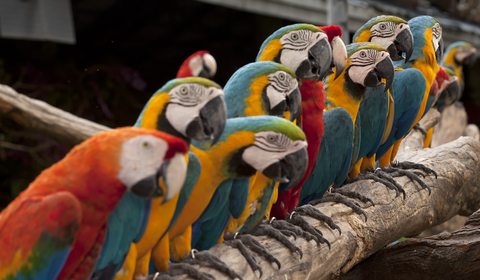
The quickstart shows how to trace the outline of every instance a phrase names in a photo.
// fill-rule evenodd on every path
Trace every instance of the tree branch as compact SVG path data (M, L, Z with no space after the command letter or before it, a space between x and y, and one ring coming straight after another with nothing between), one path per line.
M0 114L4 117L9 118L25 128L47 134L71 144L76 144L84 140L97 132L109 129L108 127L77 117L69 113L49 105L45 102L33 99L18 93L10 87L4 85L0 85Z

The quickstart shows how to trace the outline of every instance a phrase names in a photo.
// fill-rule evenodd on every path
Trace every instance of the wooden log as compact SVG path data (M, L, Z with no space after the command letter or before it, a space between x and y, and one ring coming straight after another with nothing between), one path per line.
M438 124L441 118L441 115L437 109L431 108L420 121L419 124L420 128L424 131L412 129L402 142L399 149L397 156L399 161L401 157L407 153L422 149L425 137L424 132Z
M480 190L477 183L480 170L480 143L469 137L462 137L455 141L435 148L422 150L410 154L409 160L422 163L436 171L439 175L438 179L429 176L424 180L432 190L430 196L427 190L420 190L418 185L401 176L397 181L405 188L407 195L405 201L401 196L397 197L383 185L369 181L361 181L345 186L346 190L355 190L372 199L376 206L364 205L368 218L367 222L342 204L323 203L314 207L333 218L342 231L341 235L327 228L321 223L310 218L305 218L309 223L323 232L324 236L331 244L331 249L324 245L318 246L312 241L308 242L300 237L293 242L304 251L302 260L296 255L292 254L276 241L268 237L256 237L267 249L271 253L281 261L283 267L278 271L262 258L255 256L263 270L263 279L331 279L339 276L348 271L355 265L393 241L405 236L413 236L434 225L444 222L458 213L472 213L480 207ZM254 274L238 251L222 243L209 250L245 279L256 279ZM226 277L218 271L203 266L197 268L218 278Z
M14 121L26 129L50 135L69 144L76 144L84 140L90 136L100 131L110 129L107 127L75 116L69 113L54 107L42 101L33 99L18 93L10 87L5 85L0 85L0 115Z
M452 141L463 135L468 124L466 110L461 102L457 102L454 104L444 109L441 116L441 120L435 128L435 132L432 138L432 148Z
M412 238L380 251L355 267L344 276L340 278L345 280L366 279L403 279L407 280L424 279L478 279L480 275L480 209L469 217L464 227L451 233L443 233L433 236L425 238Z

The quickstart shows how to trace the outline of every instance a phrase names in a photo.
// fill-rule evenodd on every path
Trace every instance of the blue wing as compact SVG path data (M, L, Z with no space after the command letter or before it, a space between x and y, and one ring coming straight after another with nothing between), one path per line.
M242 213L246 205L248 197L249 191L249 186L250 178L246 178L234 179L232 183L232 186L229 198L229 210L233 218L238 218Z
M377 158L379 158L398 140L406 136L410 130L420 109L420 108L426 88L426 80L420 71L413 68L397 71L396 70L392 90L392 95L394 99L395 109L394 119L391 132L384 143L377 149Z
M324 113L324 134L319 153L317 157L313 171L305 184L303 185L300 197L301 204L304 204L313 199L321 198L330 185L334 185L339 186L344 183L347 177L351 162L353 150L354 130L352 118L343 108L335 108Z
M270 203L276 182L272 180L272 182L263 188L263 193L256 205L259 205L259 207L253 214L249 216L245 223L242 227L240 231L241 232L247 232L251 230L256 226L264 219L267 209L267 207Z

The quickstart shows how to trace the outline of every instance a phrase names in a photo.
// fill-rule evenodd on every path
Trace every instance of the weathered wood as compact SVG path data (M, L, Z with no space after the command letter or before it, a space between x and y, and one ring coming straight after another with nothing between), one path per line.
M467 116L465 108L461 102L457 102L450 107L445 108L441 115L441 120L435 128L435 132L432 138L432 148L452 141L463 135L467 126Z
M341 278L346 280L365 279L403 279L407 280L422 279L479 279L480 275L480 209L469 217L464 227L452 233L444 233L422 239L412 238L380 251L355 267L351 271Z
M404 139L401 144L398 152L397 157L401 160L400 158L407 153L422 149L425 137L425 135L421 130L412 129L410 133ZM441 115L437 109L431 108L420 121L419 124L420 128L424 130L425 132L429 129L435 126L440 121Z
M18 93L10 87L4 85L0 85L0 116L9 118L25 128L47 134L70 144L77 144L90 136L100 131L109 129L108 127L77 117L69 113L49 105L43 101L32 99L24 95Z
M469 137L463 137L455 141L435 148L418 151L409 155L409 160L422 163L434 169L439 175L438 179L427 177L425 181L432 189L430 196L427 190L420 190L418 186L403 177L397 179L405 189L408 195L404 201L401 196L397 197L383 185L369 181L360 181L344 187L350 190L356 190L375 201L375 206L365 205L364 209L368 215L368 222L364 221L362 217L352 213L350 209L340 204L322 203L315 207L332 217L342 230L342 235L327 228L316 220L306 218L310 224L321 230L332 246L330 251L326 245L318 246L312 241L308 242L301 238L294 240L295 244L302 249L304 254L302 259L292 254L277 242L267 237L261 237L257 239L266 246L267 250L281 261L283 267L278 271L260 257L256 258L263 269L263 279L331 279L349 271L353 266L391 242L403 236L413 236L432 226L445 221L460 212L471 213L480 207L480 190L477 183L480 170L480 143ZM222 244L216 246L210 250L245 279L255 279L255 275L237 250ZM198 267L202 271L212 274L216 278L226 277L220 273L206 267Z

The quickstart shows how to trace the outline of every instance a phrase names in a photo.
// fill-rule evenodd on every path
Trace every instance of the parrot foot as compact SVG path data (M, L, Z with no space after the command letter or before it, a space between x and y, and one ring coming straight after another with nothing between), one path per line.
M313 206L309 204L305 204L296 208L295 211L296 213L308 216L317 220L323 222L329 226L332 230L337 230L340 236L342 233L340 227L334 222L332 218L324 214L316 208Z
M314 240L315 238L313 235L301 229L300 227L293 224L284 220L278 220L274 218L270 219L270 224L275 228L279 230L283 233L283 229L294 233L296 235L293 237L300 236L303 238L308 241Z
M224 243L229 246L233 248L236 248L240 252L247 262L252 270L258 278L262 278L263 272L261 268L257 263L250 249L243 243L241 239L236 239L236 234L230 234L226 233L224 237Z
M279 230L275 228L271 225L270 224L262 223L250 232L251 235L258 236L265 235L270 237L276 240L286 247L292 253L296 253L299 255L300 259L303 258L303 253L300 248L299 248L295 245Z
M164 273L159 273L154 274L152 280L166 279L170 279L166 277L171 277L175 278L176 276L185 275L186 275L194 279L203 280L213 280L214 278L212 275L202 272L196 269L193 265L186 263L171 263L169 269L168 274Z
M290 215L288 219L289 222L300 227L305 231L311 234L316 242L318 247L322 243L327 245L330 250L331 246L331 245L328 240L325 239L321 231L317 229L312 226L307 222L299 215L297 215L296 211L293 211Z
M427 134L427 132L424 128L420 127L421 126L417 123L413 128L413 129L418 131L424 135L422 136L426 136Z
M174 280L175 278L175 277L166 273L164 273L156 272L155 274L151 275L149 275L145 278L143 279L150 280Z
M430 195L431 193L431 189L418 175L411 171L395 167L387 167L383 170L390 173L392 177L398 177L405 176L410 179L410 181L414 183L416 182L420 185L422 189L427 189Z
M426 174L429 175L434 175L436 180L438 178L438 174L434 170L429 168L422 164L406 161L402 161L404 162L394 162L392 163L392 167L395 167L403 169L414 169L422 171Z
M217 257L211 253L207 251L198 251L194 249L191 253L190 257L183 261L190 264L206 265L226 275L232 279L241 279L243 278L231 269L222 261Z
M364 173L365 174L361 174L355 179L362 180L372 180L375 182L381 183L389 189L393 190L396 194L395 197L398 197L401 192L404 199L406 198L406 193L402 186L397 182L394 179L391 175L385 172L380 169L377 169L374 173L370 172Z
M244 245L248 247L251 251L255 252L258 255L264 258L269 262L277 269L281 269L281 264L277 258L276 258L272 255L256 240L250 235L248 234L241 234L236 236L234 235L233 234L233 238L240 239ZM227 238L229 238L228 235Z
M374 202L369 198L360 193L353 191L348 191L345 189L340 187L333 190L333 192L338 193L344 196L354 199L356 199L366 204L370 203L373 206L375 206Z
M365 211L358 204L352 200L338 193L333 192L323 196L322 198L314 200L311 201L310 204L315 205L319 203L326 202L332 202L339 203L343 204L352 209L352 211L359 215L363 215L366 222L367 220L367 215Z

